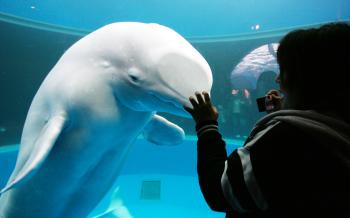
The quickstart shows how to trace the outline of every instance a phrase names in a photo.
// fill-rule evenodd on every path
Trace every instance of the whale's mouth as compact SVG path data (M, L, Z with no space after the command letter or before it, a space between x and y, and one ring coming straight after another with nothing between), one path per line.
M165 112L184 117L189 117L188 113L184 110L184 106L178 102L166 97L157 95L153 93L150 93L151 96L154 97L157 101L162 102L162 105L160 105L161 112Z
M174 101L170 99L156 95L152 93L151 95L160 101L172 107L174 107L178 109L183 109L183 106L177 102Z

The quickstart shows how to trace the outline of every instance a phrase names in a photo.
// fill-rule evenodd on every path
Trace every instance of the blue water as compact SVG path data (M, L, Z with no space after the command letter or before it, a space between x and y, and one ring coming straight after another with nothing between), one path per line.
M295 28L332 21L350 20L350 0L178 0L174 1L156 0L108 0L104 1L88 0L59 0L0 0L0 92L1 103L0 110L0 187L3 187L13 168L16 158L17 146L3 147L7 144L18 143L26 113L32 98L45 75L68 47L85 34L108 23L123 21L153 22L169 26L187 38L206 37L215 39L207 41L190 41L202 54L207 60L213 71L214 80L212 96L216 105L221 106L219 121L221 130L225 137L244 139L254 123L263 114L259 114L253 104L249 111L233 116L231 103L233 99L229 82L231 72L244 56L254 49L264 44L277 42L288 31ZM122 171L111 190L94 210L90 217L105 212L113 201L112 192L118 188L124 205L135 218L185 218L189 217L202 218L223 218L225 214L212 212L206 204L199 189L196 171L196 139L189 137L183 144L173 147L163 147L155 146L141 139L138 139L126 161ZM146 180L160 184L159 199L142 199L142 185ZM170 117L190 134L194 134L194 124L183 119ZM49 29L43 24L33 25L25 19L71 28L72 32L65 32L55 26ZM227 145L229 153L243 142L230 140ZM244 118L239 125L232 125L237 117ZM237 35L247 34L247 38ZM10 20L15 17L19 17L20 22L16 19Z
M112 22L126 21L155 22L171 27L186 37L203 36L212 36L243 33L251 33L295 26L300 26L339 20L346 20L350 19L350 1L346 0L237 0L178 0L174 1L154 0L109 0L103 1L89 0L81 1L83 0L72 1L66 0L54 1L50 0L46 1L32 0L28 1L0 0L0 12L7 13L44 22L66 26L74 28L92 30Z
M185 142L177 146L156 146L142 139L138 139L135 143L128 157L120 175L109 192L90 215L89 218L103 213L107 211L111 202L118 200L122 200L124 206L134 218L185 218L189 217L202 218L223 218L224 214L211 211L206 204L201 194L196 173L196 142L194 138L188 138ZM0 187L3 187L14 166L18 147L15 145L0 148L0 164L1 168L0 179ZM151 197L142 197L142 187L143 181L157 181L160 185L160 190L159 197L155 198ZM227 149L231 151L241 145L243 141L236 141L228 140ZM114 200L112 194L118 187L119 193L118 198Z

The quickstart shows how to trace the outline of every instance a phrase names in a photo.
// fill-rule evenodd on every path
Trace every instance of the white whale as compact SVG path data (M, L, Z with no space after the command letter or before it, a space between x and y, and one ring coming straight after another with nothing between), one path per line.
M13 218L43 218L70 217L79 218L86 217L106 193L118 176L121 167L133 142L143 132L147 139L157 144L178 144L184 139L184 132L180 127L155 114L158 111L183 116L189 116L183 109L183 105L189 106L188 97L198 90L210 91L212 83L212 75L209 65L196 49L191 46L186 40L174 31L162 25L128 22L110 24L89 34L77 42L67 50L47 76L35 96L28 113L22 135L19 153L15 168L6 186L0 191L0 217Z

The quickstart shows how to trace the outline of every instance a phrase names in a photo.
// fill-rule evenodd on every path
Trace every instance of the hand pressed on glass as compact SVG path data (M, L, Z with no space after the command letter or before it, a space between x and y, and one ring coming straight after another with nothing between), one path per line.
M193 108L188 107L184 106L184 109L189 112L197 124L200 123L207 121L213 120L217 120L218 118L218 112L215 106L213 105L212 105L210 97L208 93L204 91L203 90L202 94L199 92L195 92L195 97L191 96L189 98L190 103L192 104Z

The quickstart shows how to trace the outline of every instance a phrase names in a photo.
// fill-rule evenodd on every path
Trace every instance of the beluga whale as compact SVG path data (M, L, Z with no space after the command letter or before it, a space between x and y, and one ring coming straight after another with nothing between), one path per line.
M183 106L189 106L188 97L198 90L210 92L212 84L212 75L210 67L204 58L190 43L174 30L158 24L149 24L134 22L120 22L106 25L80 39L65 52L45 78L34 97L28 112L23 130L15 167L6 185L0 192L0 217L13 218L63 218L79 218L86 217L110 189L118 176L134 140L142 133L148 141L161 145L171 145L181 143L184 138L184 132L182 128L157 114L157 112L164 112L184 117L189 117Z

